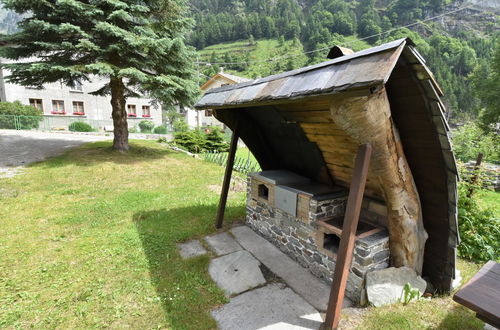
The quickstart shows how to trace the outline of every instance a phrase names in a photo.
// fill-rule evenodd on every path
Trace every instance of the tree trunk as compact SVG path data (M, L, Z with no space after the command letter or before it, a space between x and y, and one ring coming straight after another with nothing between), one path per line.
M110 81L111 93L112 116L113 120L114 132L113 148L122 152L128 151L129 147L128 142L128 131L127 114L125 108L125 102L126 102L124 94L125 90L125 87L121 78L112 77Z
M384 195L388 210L388 227L390 239L391 262L394 267L408 266L421 275L425 243L428 236L423 226L422 211L419 197L410 168L405 157L398 132L392 120L390 107L385 88L369 96L350 98L339 96L334 97L330 110L335 123L360 144L370 143L373 148L369 177L379 182L380 187Z

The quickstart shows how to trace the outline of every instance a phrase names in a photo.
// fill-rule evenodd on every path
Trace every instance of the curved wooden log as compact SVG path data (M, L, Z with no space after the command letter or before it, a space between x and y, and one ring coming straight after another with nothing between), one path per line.
M398 132L391 117L390 105L384 88L371 95L360 97L345 97L341 95L334 97L330 107L330 111L334 121L339 127L360 144L371 143L373 151L369 177L379 183L387 205L390 242L391 262L393 266L398 267L406 266L412 268L420 275L422 270L425 243L428 236L424 228L420 200L412 174L403 151Z

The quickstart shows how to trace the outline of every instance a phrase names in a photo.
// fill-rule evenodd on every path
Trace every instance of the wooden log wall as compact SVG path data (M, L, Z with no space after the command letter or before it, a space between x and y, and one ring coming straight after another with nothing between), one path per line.
M307 102L297 105L286 105L276 106L281 115L289 122L296 122L302 129L309 140L316 143L322 153L324 161L335 183L347 187L352 180L354 159L358 145L364 143L372 143L374 147L374 157L366 185L366 194L386 201L389 209L388 213L392 263L396 266L409 266L421 274L425 243L427 236L424 228L419 197L411 171L408 165L400 142L398 133L391 118L391 110L384 88L371 95L368 91L364 96L345 94L339 94L332 98Z

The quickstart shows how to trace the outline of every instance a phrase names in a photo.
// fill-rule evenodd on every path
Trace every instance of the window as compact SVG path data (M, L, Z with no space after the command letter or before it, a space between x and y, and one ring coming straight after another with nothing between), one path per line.
M150 106L148 105L146 106L142 106L142 116L145 117L151 117Z
M29 101L30 106L31 106L41 111L43 111L43 108L42 99L36 99L30 98Z
M129 104L128 106L127 104L127 110L128 116L132 117L136 117L137 116L136 105Z
M73 101L73 114L76 115L84 115L85 113L84 106L84 102L80 101Z
M52 100L52 114L65 114L64 101L62 100Z
M70 86L70 90L73 92L83 92L83 86L81 82L79 81L75 81L73 86Z
M213 116L213 110L205 110L205 115L206 117L210 117Z

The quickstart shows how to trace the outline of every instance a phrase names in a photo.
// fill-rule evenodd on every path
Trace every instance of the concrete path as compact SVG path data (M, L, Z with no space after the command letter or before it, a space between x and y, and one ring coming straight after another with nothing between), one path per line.
M257 234L247 226L238 226L226 232L205 237L202 242L197 240L178 245L179 251L184 258L199 255L205 252L202 243L212 252L214 257L211 261L209 267L209 273L218 286L224 290L227 297L231 297L229 303L212 312L220 329L318 329L323 321L320 313L326 310L330 291L330 287L313 275L306 269L290 258L269 242ZM195 246L197 253L186 253L187 248ZM351 302L346 298L344 302L344 308L351 306Z
M236 329L243 330L268 329L278 330L299 329L318 329L323 322L319 313L303 299L289 288L283 285L277 284L268 284L267 286L244 293L234 298L227 304L221 308L212 312L213 317L217 322L219 329L224 330L232 330Z
M23 167L33 162L37 162L62 153L69 148L74 147L89 142L112 139L112 136L103 136L76 134L68 134L31 131L0 130L0 177L10 177L21 171Z

